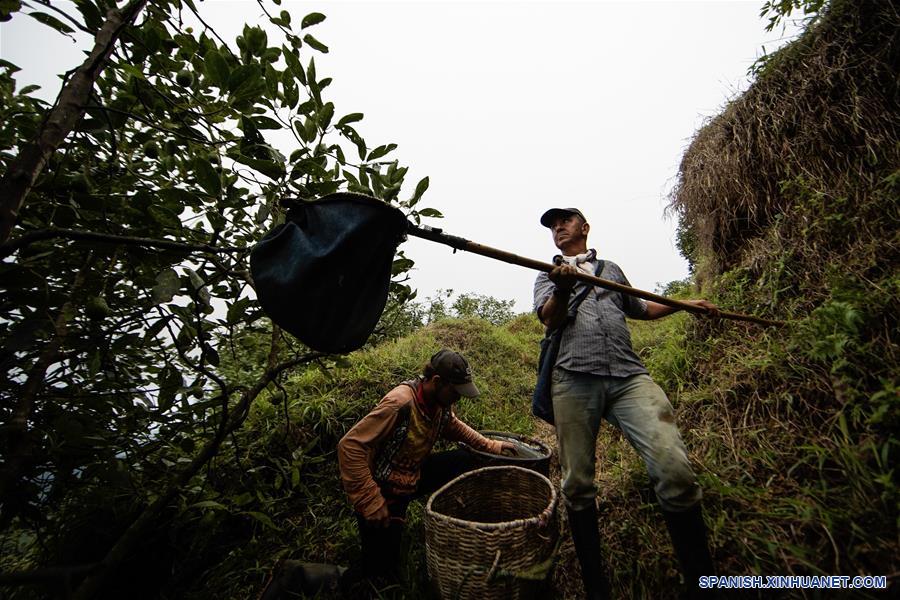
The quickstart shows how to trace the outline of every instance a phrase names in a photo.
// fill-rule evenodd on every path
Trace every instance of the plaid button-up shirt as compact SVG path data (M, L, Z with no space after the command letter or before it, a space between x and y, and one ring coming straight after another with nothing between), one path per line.
M648 372L634 351L625 317L640 318L646 313L646 302L638 298L595 286L582 301L574 321L570 321L563 332L559 352L555 366L567 370L604 376L625 377ZM534 307L537 314L549 298L555 285L543 272L537 276L534 287ZM620 267L611 261L606 261L599 277L626 285L630 285ZM586 284L579 281L569 299L570 307ZM591 261L595 270L597 261Z

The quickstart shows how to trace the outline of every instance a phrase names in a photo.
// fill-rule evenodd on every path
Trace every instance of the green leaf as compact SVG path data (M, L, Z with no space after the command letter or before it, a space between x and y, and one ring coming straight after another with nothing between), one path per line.
M163 188L157 192L162 199L167 203L172 203L179 208L189 207L194 208L200 208L203 203L203 199L195 193L190 191L179 188Z
M304 135L303 137L305 141L309 143L314 141L317 133L317 126L316 121L312 118L307 118L304 123Z
M207 509L224 510L228 510L227 507L218 502L210 500L206 500L195 503L189 506L188 509L198 508Z
M267 46L267 34L262 28L256 27L246 27L245 25L244 36L249 48L254 56L260 56L265 50Z
M27 14L43 24L53 28L62 33L67 34L75 33L73 29L55 17L45 13L39 12L32 12Z
M165 326L169 319L167 316L162 318L158 318L144 333L143 338L143 343L146 344L146 342L156 337L162 330Z
M336 126L340 128L345 125L352 123L357 122L363 119L364 115L363 113L350 113L341 118L337 123Z
M310 34L306 34L303 38L304 42L305 42L313 48L323 53L328 53L329 49L327 46L320 42Z
M226 89L230 76L230 70L228 65L223 56L217 50L213 49L207 52L204 56L203 63L207 77L216 85L221 89Z
M265 222L269 215L269 207L264 204L261 204L258 209L255 219L255 224L260 225Z
M288 69L303 85L307 84L306 74L303 67L294 51L282 46L283 53Z
M329 102L324 105L323 109L319 112L317 120L319 128L323 130L323 131L327 129L333 117L334 113L334 103Z
M282 22L288 27L291 21L291 16L289 12L283 9L280 13L280 17Z
M181 284L178 274L172 269L166 269L160 273L156 278L156 284L152 290L151 295L151 301L156 305L164 303L171 302L175 294L180 290Z
M233 154L229 153L228 156L237 162L248 166L274 180L282 178L286 172L284 164L277 162L252 158L237 153Z
M410 259L404 258L398 258L393 261L392 266L392 276L394 276L407 271L414 265L414 261Z
M253 64L242 64L229 75L227 85L230 92L237 95L243 89L254 85L261 76L258 65Z
M266 64L264 69L265 71L265 77L267 97L273 100L277 98L278 86L281 81L280 72L275 69L271 64Z
M299 89L292 79L283 82L285 106L292 109L296 106L299 100Z
M364 140L353 127L345 126L341 128L341 133L356 145L360 159L365 159L367 148Z
M200 157L196 157L193 162L193 167L194 175L201 187L210 195L218 197L221 193L221 181L219 175L211 164L208 159Z
M75 4L78 11L82 14L84 25L90 30L99 30L103 22L103 17L94 2L88 1L77 1ZM19 0L14 0L14 4L19 4ZM0 10L0 14L2 14L2 10Z
M229 306L226 319L228 324L231 325L236 324L242 320L246 315L247 308L251 304L251 300L247 298L242 298L230 306Z
M183 385L183 380L181 372L171 365L167 365L160 373L158 377L159 389L157 404L161 411L167 411L172 405L176 395Z
M324 21L326 17L323 13L314 12L306 15L303 19L301 23L301 28L304 29L315 25Z
M417 185L413 197L409 202L409 206L414 206L421 198L429 186L429 177L425 176Z
M190 325L185 323L180 330L175 339L175 346L181 350L184 351L188 350L192 344L195 337L196 337L196 333Z
M130 64L126 63L121 63L117 65L117 66L130 75L140 80L144 80L146 79L143 72L138 68Z
M255 122L254 123L258 129L263 129L278 130L282 129L282 125L276 120L266 116L256 116L251 119Z
M272 529L277 531L280 530L274 523L269 516L263 513L256 511L247 511L240 514L245 514L250 516L261 523L265 526Z
M366 160L369 161L375 160L384 156L398 147L396 144L386 144L388 145L383 145L376 148L370 152Z
M207 362L213 366L217 368L220 364L220 358L218 353L212 346L208 344L204 344L203 355Z
M196 290L202 289L205 284L203 280L195 270L188 267L186 270L188 274L190 283L194 288Z
M424 217L443 218L443 216L441 212L435 209L431 208L426 208L417 212L420 216Z
M101 366L101 354L98 349L91 352L89 361L88 362L88 372L90 377L94 377L99 371Z
M203 280L196 271L190 268L186 269L191 284L196 291L199 299L202 304L207 307L211 307L210 300L211 300L209 292L206 288L206 285Z

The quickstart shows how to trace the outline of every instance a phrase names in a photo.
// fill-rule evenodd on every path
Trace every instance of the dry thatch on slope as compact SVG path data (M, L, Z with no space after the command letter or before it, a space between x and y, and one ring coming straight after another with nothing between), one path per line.
M705 503L713 520L714 554L722 573L888 574L894 597L900 584L900 484L896 466L900 460L896 432L900 427L900 359L896 302L900 292L900 10L896 2L831 0L817 22L798 39L769 58L751 87L700 130L684 157L671 206L681 217L680 240L708 294L726 307L787 320L790 326L776 330L704 322L693 327L683 341L685 371L665 370L678 376L666 386L679 390L678 418L690 450L702 459ZM677 350L677 337L663 340Z
M695 246L700 276L714 276L739 266L748 266L758 275L765 266L758 263L760 246L783 245L782 250L807 237L808 244L798 244L801 271L825 250L840 255L862 237L887 235L879 244L896 258L897 171L900 166L900 10L895 3L875 0L858 1L833 1L824 15L795 42L768 58L752 87L700 130L682 159L679 182L671 197L671 207L682 217L682 227ZM778 237L798 237L786 244L768 229L779 219L792 220L789 227L779 226ZM829 216L829 227L809 226L818 216ZM894 181L883 181L894 174Z

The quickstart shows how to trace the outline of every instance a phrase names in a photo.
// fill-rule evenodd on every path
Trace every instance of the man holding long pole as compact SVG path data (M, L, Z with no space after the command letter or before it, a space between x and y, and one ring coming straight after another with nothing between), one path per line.
M593 288L575 304L576 292L587 285L576 278L579 271L629 286L622 270L612 261L600 261L586 243L590 227L581 211L575 208L553 208L544 213L540 223L551 230L555 246L563 253L559 265L549 273L540 273L535 281L534 304L539 319L550 330L564 328L552 375L551 394L562 472L562 490L588 599L609 597L610 585L601 553L595 499L597 490L594 482L596 439L602 418L620 429L644 461L662 509L691 596L698 591L698 576L713 572L700 505L702 494L675 422L672 406L633 350L625 318L655 319L677 312L677 308L599 287ZM718 307L702 299L690 303L716 316Z

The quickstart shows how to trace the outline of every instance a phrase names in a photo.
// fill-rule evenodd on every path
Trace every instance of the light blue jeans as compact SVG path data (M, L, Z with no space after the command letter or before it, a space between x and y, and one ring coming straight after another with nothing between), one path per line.
M552 377L552 398L562 473L562 492L567 505L576 510L587 508L595 501L597 490L594 479L595 471L596 438L603 418L620 429L645 463L658 500L663 510L682 513L700 501L702 493L688 459L687 452L675 423L673 408L662 389L646 374L624 377L605 377L555 368Z

